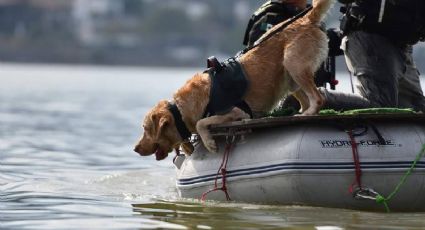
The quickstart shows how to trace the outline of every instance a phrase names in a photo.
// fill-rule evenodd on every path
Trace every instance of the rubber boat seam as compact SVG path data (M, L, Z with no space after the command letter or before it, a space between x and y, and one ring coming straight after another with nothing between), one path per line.
M229 178L240 176L244 176L256 174L262 174L266 173L286 171L297 170L318 170L322 169L335 170L353 170L354 166L351 162L343 163L337 162L323 165L319 165L322 163L287 163L271 166L265 166L245 169L231 170L228 171L226 177ZM411 162L363 162L362 165L362 170L385 169L405 169L410 167ZM211 174L209 175L199 176L191 178L185 178L177 180L177 185L190 185L210 181L214 181L217 176L216 174ZM416 169L425 169L425 162L418 162ZM217 177L221 180L221 175Z
M289 163L283 163L270 165L254 167L238 169L234 170L229 170L226 172L231 173L253 170L270 168L274 168L289 165L306 165L310 166L310 165L314 166L327 165L353 165L353 163L351 162L291 162ZM389 161L387 162L362 162L361 165L396 165L405 164L405 165L409 166L413 163L409 161ZM188 178L178 179L183 181L206 177L214 177L218 174L215 173L214 174L210 174ZM417 165L424 164L425 164L425 161L420 161Z

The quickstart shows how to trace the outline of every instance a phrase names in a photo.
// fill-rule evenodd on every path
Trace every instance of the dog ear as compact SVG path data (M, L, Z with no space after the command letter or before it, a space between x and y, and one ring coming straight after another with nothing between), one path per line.
M194 145L193 147L192 143L188 142L185 142L181 143L181 146L183 150L187 155L191 155L192 154L194 150Z
M164 130L168 125L169 123L169 119L166 117L161 117L159 121L158 126L157 139L159 139Z
M159 129L161 130L166 127L169 123L169 119L166 117L161 117L160 121L159 122Z

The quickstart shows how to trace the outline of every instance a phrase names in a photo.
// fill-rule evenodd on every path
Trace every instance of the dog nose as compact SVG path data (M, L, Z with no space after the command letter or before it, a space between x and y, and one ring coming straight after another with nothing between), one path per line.
M134 148L134 151L138 153L139 153L140 149L139 151L140 145L136 145Z

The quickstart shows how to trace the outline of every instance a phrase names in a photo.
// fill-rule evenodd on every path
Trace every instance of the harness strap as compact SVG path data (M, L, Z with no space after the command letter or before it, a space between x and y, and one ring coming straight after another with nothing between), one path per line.
M250 107L246 102L245 100L244 100L240 102L235 105L235 106L243 111L248 114L249 114L249 115L252 120L253 116L253 113Z
M172 114L175 121L175 124L178 131L183 140L189 139L188 138L192 135L190 131L188 129L183 120L180 112L178 108L175 103L169 103L168 109Z
M249 115L252 120L253 116L253 113L250 107L246 102L247 101L243 100L236 104L235 103L235 107L239 108L240 109ZM209 104L208 104L203 115L203 118L205 118L215 114L213 110L210 108Z

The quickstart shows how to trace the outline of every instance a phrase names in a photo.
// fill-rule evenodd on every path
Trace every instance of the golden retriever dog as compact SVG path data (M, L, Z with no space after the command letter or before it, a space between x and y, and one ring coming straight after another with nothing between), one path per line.
M246 78L249 83L243 100L247 103L254 114L264 114L268 112L285 96L292 93L300 103L302 115L316 115L324 103L324 98L317 89L314 82L314 74L325 59L328 51L327 36L320 28L320 24L334 0L313 0L313 9L306 14L289 25L283 30L275 34L254 48L241 55L238 60L244 71ZM208 129L210 125L228 122L251 117L239 108L235 107L225 114L212 116L204 118L203 116L209 101L211 82L209 74L204 72L196 74L190 79L174 94L173 101L160 101L145 117L143 124L144 134L136 145L134 150L142 156L146 156L155 153L157 161L167 157L169 152L180 147L189 155L193 150L193 146L187 141L187 137L183 137L177 123L183 123L188 132L196 134L200 136L205 147L211 152L217 152L218 148ZM170 110L170 105L174 105L181 117L181 121L177 121L176 116ZM278 25L267 32L263 37L275 30ZM305 3L306 0L298 0Z

